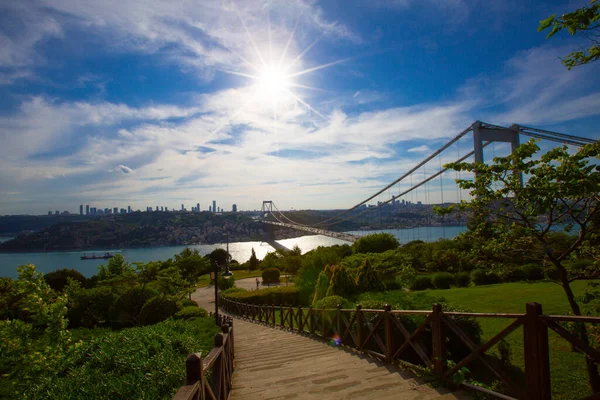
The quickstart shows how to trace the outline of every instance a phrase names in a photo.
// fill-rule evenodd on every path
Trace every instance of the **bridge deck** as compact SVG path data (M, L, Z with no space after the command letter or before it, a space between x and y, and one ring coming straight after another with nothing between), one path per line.
M284 330L276 329L235 318L234 322L235 342L235 367L231 400L274 399L394 399L400 400L424 399L465 399L472 398L463 392L451 393L444 389L435 389L426 385L424 381L410 373L350 350L330 346L326 343ZM192 297L202 307L208 310L214 309L214 287L198 288ZM254 278L250 278L250 284L254 283Z
M330 231L322 229L299 225L263 220L263 223L302 231L310 233L316 235L322 235L346 241L353 243L362 237L361 236L339 232Z

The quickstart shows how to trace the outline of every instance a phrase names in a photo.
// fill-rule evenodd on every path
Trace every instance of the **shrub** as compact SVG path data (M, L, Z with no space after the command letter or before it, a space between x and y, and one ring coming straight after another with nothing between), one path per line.
M345 267L339 265L333 267L326 296L332 296L337 295L342 296L352 294L355 290L355 284L349 275Z
M431 280L435 288L440 289L449 289L454 282L455 280L453 275L447 272L442 272L435 274Z
M471 279L473 283L477 286L493 284L500 283L501 281L500 277L496 274L492 272L487 272L481 269L477 269L471 272Z
M328 296L312 304L313 308L328 309L337 308L338 304L344 309L354 308L354 305L348 300L343 297L339 296Z
M314 295L312 298L312 304L319 300L323 298L327 295L327 291L329 287L331 275L332 274L333 266L327 265L324 270L319 273L314 290Z
M107 324L110 320L110 311L113 305L118 299L117 295L113 293L111 287L102 286L89 289L85 289L77 291L72 295L71 302L67 315L70 327L86 327L91 328Z
M142 308L139 317L140 324L145 325L152 325L167 319L177 313L179 310L176 300L170 297L160 295L152 298L147 301Z
M461 272L457 274L456 273L454 284L458 287L467 287L470 285L470 281L471 279L469 273L465 272Z
M371 265L368 258L365 258L364 262L360 266L358 269L355 284L356 289L358 292L375 291L382 291L386 288L381 279L380 275Z
M567 269L570 277L580 277L583 279L595 279L600 277L600 268L598 268L594 260L588 259L576 259L567 264Z
M397 249L400 245L397 239L392 235L388 233L380 233L378 234L373 234L362 237L358 240L352 245L352 249L353 253L382 253L388 250L392 250Z
M181 310L182 309L186 307L199 307L197 302L194 301L190 299L185 298L180 300L179 299L178 306Z
M132 328L114 332L94 332L92 336L80 343L72 343L68 349L56 347L43 361L34 365L29 361L25 372L11 394L3 398L54 399L58 400L91 398L100 399L134 398L155 399L171 399L176 390L182 385L182 378L185 374L185 361L188 354L200 352L205 356L213 347L213 335L219 331L213 320L204 318L186 321L167 321L153 326ZM31 349L30 357L32 361L40 356L34 356L35 349L30 341ZM60 358L60 352L65 352L69 356Z
M507 267L504 272L503 276L502 277L505 282L517 282L521 281L526 280L526 274L523 268L517 267Z
M147 301L158 294L158 292L149 288L140 286L129 288L126 292L121 295L112 306L109 313L111 326L114 328L119 328L136 325L142 308Z
M248 291L227 293L221 292L222 296L230 300L249 304L262 305L273 305L296 306L302 304L300 300L301 298L299 289L294 286L284 286Z
M208 316L208 312L204 309L197 306L196 307L192 306L189 306L182 309L175 314L174 317L176 319L186 320L192 318L199 317L203 318Z
M61 293L68 282L68 277L81 283L81 286L85 288L87 285L87 278L80 272L76 270L72 269L61 269L45 274L44 278L47 284L53 289Z
M544 269L541 265L537 264L527 264L522 267L525 280L530 281L536 281L543 280L544 278Z
M263 269L262 276L263 284L266 283L276 283L280 282L280 270L276 268L268 268L264 270Z
M235 286L235 278L232 276L226 279L222 276L218 276L218 284L219 290L226 290Z
M430 289L434 288L431 277L429 276L417 276L411 285L410 288L412 291L416 291Z

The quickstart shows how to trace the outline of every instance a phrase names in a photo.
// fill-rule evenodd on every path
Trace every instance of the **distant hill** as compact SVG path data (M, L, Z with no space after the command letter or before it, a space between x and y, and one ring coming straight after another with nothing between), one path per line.
M36 232L17 236L12 240L0 244L0 251L11 252L74 250L139 247L204 243L216 243L225 241L225 232L229 232L229 241L262 240L263 233L261 225L247 215L236 213L215 214L210 212L194 213L164 212L135 212L137 213L115 215L89 220L66 220L44 228Z

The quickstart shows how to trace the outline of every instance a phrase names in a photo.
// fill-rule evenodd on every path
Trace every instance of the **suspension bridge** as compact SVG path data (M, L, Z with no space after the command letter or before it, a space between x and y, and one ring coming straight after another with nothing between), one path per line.
M539 139L542 150L556 143L564 145L579 147L597 142L593 139L514 124L509 127L505 127L479 121L475 122L443 144L435 151L387 185L353 206L338 212L320 221L312 223L301 223L293 219L289 212L280 211L272 200L264 200L261 208L262 222L271 226L294 229L305 232L327 236L349 242L354 242L360 238L358 234L339 231L340 224L351 222L373 227L373 220L379 218L379 229L383 227L381 221L383 216L394 213L385 207L395 206L396 211L408 212L418 216L420 220L419 224L411 223L407 227L423 226L429 228L436 224L443 228L450 224L464 224L462 217L457 213L455 222L447 218L435 219L432 212L432 206L460 202L470 196L458 187L456 180L464 179L461 172L447 170L443 165L454 162L476 162L483 163L486 159L511 154L519 147L522 137ZM428 238L415 237L411 239L432 239L428 232Z

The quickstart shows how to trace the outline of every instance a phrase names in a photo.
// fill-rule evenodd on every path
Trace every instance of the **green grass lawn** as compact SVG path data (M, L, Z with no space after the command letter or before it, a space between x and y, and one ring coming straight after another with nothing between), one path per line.
M233 271L234 275L234 279L238 280L239 279L252 278L257 277L261 277L262 271L258 270L249 272L246 270L237 270ZM199 288L209 286L210 282L210 274L205 274L200 276L197 282L197 287Z
M519 282L464 288L455 288L447 290L427 290L419 293L425 293L433 298L444 298L450 305L476 312L517 313L525 313L525 303L534 301L542 304L544 314L569 314L569 309L567 300L562 287L554 283L547 282L529 283ZM568 399L583 398L590 395L588 387L584 358L582 354L572 352L569 343L551 331L549 335L552 389L554 399ZM521 327L506 338L512 350L512 363L516 366L523 368L523 331ZM479 322L483 330L483 340L489 339L511 323L513 319L478 318ZM407 296L405 292L390 291L368 294L374 299L385 301L391 304L399 302ZM574 281L572 287L576 296L583 294L587 281ZM494 354L495 347L490 350Z

